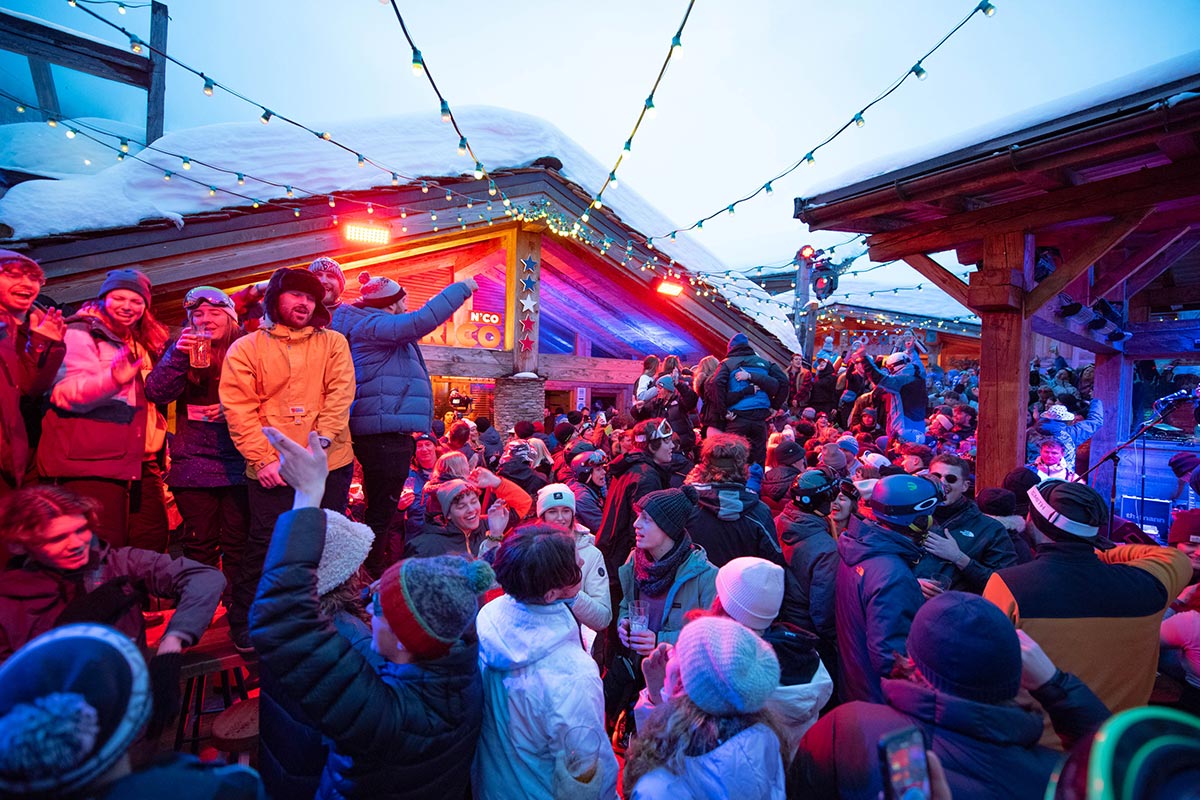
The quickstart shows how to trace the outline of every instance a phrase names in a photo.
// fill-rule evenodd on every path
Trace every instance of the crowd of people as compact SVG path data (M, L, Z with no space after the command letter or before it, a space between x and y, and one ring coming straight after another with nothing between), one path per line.
M1155 742L1135 780L1161 798L1198 786L1200 675L1200 509L1179 514L1163 547L1129 524L1109 525L1109 504L1084 482L1090 437L1105 421L1087 370L1031 365L1027 456L998 486L975 486L978 373L931 365L915 334L894 352L869 353L866 340L837 353L829 337L811 363L798 356L784 369L757 353L744 333L691 368L674 355L646 356L627 408L555 409L500 430L460 392L437 420L432 383L418 344L478 289L471 278L451 285L413 312L395 280L360 274L361 298L342 303L346 279L337 261L323 257L232 296L206 285L186 293L184 327L174 336L152 315L153 286L137 269L112 270L95 298L70 315L35 304L44 276L35 261L0 250L0 556L0 796L134 797L164 794L186 784L196 797L755 798L876 797L893 788L879 743L898 731L916 730L922 775L933 797L1085 797L1096 770L1125 770L1097 732ZM180 657L207 629L223 605L233 646L257 666L261 699L257 771L183 758L141 764L137 743L152 743L178 705ZM146 645L147 598L165 598L175 609L153 653ZM1181 679L1180 711L1146 709L1160 671ZM1182 482L1200 485L1200 459L1184 453L1171 462ZM168 498L182 518L181 556L169 555ZM350 500L356 474L365 498Z

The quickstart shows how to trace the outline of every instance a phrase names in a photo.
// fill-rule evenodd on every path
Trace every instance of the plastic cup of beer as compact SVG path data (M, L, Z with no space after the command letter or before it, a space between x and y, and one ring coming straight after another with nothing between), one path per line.
M190 365L194 368L206 368L212 365L212 335L209 331L198 330L193 333L193 341L189 356Z
M637 601L629 603L629 627L630 633L633 633L648 630L649 616L648 604L641 601Z
M590 783L598 771L600 750L604 740L595 728L578 726L568 729L564 735L562 744L567 772L573 779L581 783Z

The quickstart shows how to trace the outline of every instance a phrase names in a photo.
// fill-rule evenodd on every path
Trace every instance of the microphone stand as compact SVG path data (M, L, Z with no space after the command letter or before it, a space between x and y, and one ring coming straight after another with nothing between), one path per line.
M1139 428L1134 434L1103 457L1078 478L1085 483L1087 478L1106 462L1111 461L1114 466L1113 479L1110 487L1109 510L1107 525L1107 538L1111 541L1117 489L1117 476L1120 460L1120 452L1139 439L1151 428L1163 421L1166 415L1172 411L1182 402L1186 402L1190 398L1184 398L1164 406L1162 410L1155 410L1155 416Z

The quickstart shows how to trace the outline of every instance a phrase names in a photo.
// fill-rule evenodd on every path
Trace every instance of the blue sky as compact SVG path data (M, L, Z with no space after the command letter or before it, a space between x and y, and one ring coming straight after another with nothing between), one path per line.
M655 97L657 117L644 123L618 176L681 226L722 207L793 163L901 74L974 6L974 2L722 2L699 0L683 34L683 46ZM863 163L917 148L1193 50L1200 41L1200 2L1190 0L997 0L993 18L975 17L927 63L928 80L910 81L870 113L863 128L852 128L818 154L817 161L775 185L775 192L705 226L696 238L733 268L784 262L807 240L820 246L845 239L837 233L810 237L791 215L793 198ZM604 163L615 159L648 93L687 3L682 0L583 2L532 0L521 2L400 2L407 24L451 106L491 105L534 114L554 124ZM426 109L436 115L437 103L427 82L412 77L409 51L390 7L373 0L176 0L170 4L169 52L268 106L317 127ZM199 78L168 67L167 130L256 118L259 111L227 95L203 96ZM136 123L144 112L139 92L57 72L65 115L107 116ZM63 0L6 0L5 7L126 46L127 42ZM123 16L110 4L89 7L147 38L149 9L132 8ZM0 86L27 92L24 65L0 53ZM447 125L447 149L458 143Z

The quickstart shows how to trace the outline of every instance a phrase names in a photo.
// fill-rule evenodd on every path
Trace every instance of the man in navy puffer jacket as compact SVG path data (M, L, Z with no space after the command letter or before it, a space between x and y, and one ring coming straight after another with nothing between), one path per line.
M353 303L333 306L331 328L344 335L349 342L358 386L350 415L350 427L356 458L362 466L366 502L365 521L377 535L366 565L374 578L400 554L386 552L391 530L402 533L402 523L396 511L414 449L413 434L430 433L433 413L432 383L417 341L450 319L478 288L473 277L449 286L416 311L408 313L406 291L388 277L372 277L365 273L360 274L361 298ZM330 307L331 286L326 286L325 306Z

